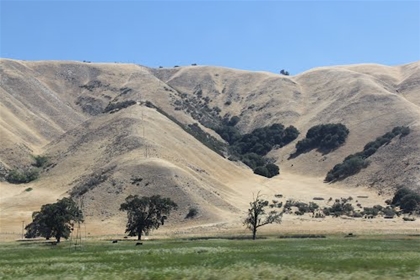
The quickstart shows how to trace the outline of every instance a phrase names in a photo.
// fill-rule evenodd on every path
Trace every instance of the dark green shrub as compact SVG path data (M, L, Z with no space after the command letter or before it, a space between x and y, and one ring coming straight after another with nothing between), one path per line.
M295 127L289 126L285 130L283 124L274 124L268 127L258 128L247 134L241 135L239 131L235 126L240 120L240 118L234 115L232 118L226 117L222 120L222 124L214 130L222 137L222 138L230 144L229 149L230 155L229 160L238 159L254 170L254 173L263 176L270 178L279 174L279 167L272 163L268 163L264 156L274 148L286 145L297 138L299 132Z
M327 124L317 125L309 129L307 133L305 138L299 141L296 145L296 152L290 156L295 157L302 153L308 152L313 149L317 149L323 153L327 153L337 148L345 142L349 132L345 125L339 123L337 124Z
M279 167L276 165L272 163L270 163L266 165L266 168L269 174L269 178L270 178L279 174L280 173L279 171Z
M382 211L385 217L391 217L393 218L396 214L396 213L392 208L388 206L389 207L384 208Z
M380 211L381 210L375 207L364 207L362 213L362 215L373 216L374 216L374 217L378 215Z
M388 132L381 136L376 138L376 140L370 142L365 145L363 151L348 156L344 159L343 163L335 165L327 174L325 180L327 182L332 182L343 179L358 173L362 169L367 167L370 163L366 159L375 153L380 147L389 143L392 139L398 135L402 137L402 133L409 133L410 129L407 127L396 127L390 132Z
M116 111L117 110L123 109L136 104L137 103L133 100L125 100L127 101L112 103L110 102L104 110L103 113L112 112Z
M185 217L185 219L191 219L197 216L198 212L198 209L194 207L190 207L189 210L189 211Z
M31 168L22 170L15 169L11 170L6 177L6 180L10 183L17 184L28 183L35 180L39 177L39 173L38 169L34 168Z
M257 166L254 170L254 174L260 175L265 177L270 178L269 175L269 173L266 167L262 166Z
M366 168L369 164L369 162L358 156L347 158L343 163L335 165L333 169L328 172L326 177L325 180L326 182L330 182L338 180L341 180L350 176L358 173L361 169Z
M411 193L404 196L401 200L400 207L403 211L405 213L410 213L415 211L419 209L420 205L420 195L415 193Z
M280 71L280 74L288 76L289 74L289 72L283 69Z
M419 194L409 188L403 187L399 189L398 189L395 194L391 202L391 205L395 207L395 206L399 206L403 213L413 213L417 211L420 212L420 194Z
M254 153L263 156L272 150L275 146L282 147L295 140L299 133L295 127L291 126L285 129L282 124L274 124L270 126L256 129L250 133L237 137L240 133L230 128L226 128L232 126L225 126L216 130L222 137L232 145L232 150L239 154ZM228 137L225 136L227 133Z
M391 204L395 206L400 206L402 198L407 195L410 194L414 193L411 189L404 187L400 187L396 192L392 200Z
M352 216L354 213L354 207L349 203L344 202L339 200L335 200L337 201L330 207L324 207L324 209L322 211L326 216L331 215L337 217L343 215Z
M35 161L36 162L32 165L39 168L42 168L48 165L49 161L48 157L44 156L38 155L33 157Z

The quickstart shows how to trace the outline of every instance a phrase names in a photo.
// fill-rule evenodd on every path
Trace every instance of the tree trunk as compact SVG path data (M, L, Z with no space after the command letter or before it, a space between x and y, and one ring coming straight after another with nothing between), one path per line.
M255 225L253 228L253 240L257 239L256 238L257 227Z
M57 243L60 243L61 236L57 235L59 236L56 236Z
M140 242L141 239L142 231L140 231L142 230L138 231L138 239Z

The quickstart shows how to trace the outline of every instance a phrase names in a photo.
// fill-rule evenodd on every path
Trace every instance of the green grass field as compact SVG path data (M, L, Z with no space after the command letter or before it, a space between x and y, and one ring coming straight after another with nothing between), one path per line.
M145 241L142 246L136 246L134 241L123 241L113 244L109 241L89 241L76 248L65 241L56 246L43 243L28 242L2 243L0 249L0 279L177 279L420 279L420 236L380 236L378 237L356 237L352 238L332 237L321 239L285 239L271 238L260 240L226 240L222 239L202 240L165 240Z

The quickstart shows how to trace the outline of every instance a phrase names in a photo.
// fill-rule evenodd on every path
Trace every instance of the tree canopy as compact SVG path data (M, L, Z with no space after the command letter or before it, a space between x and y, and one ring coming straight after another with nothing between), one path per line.
M169 198L163 198L159 195L155 195L150 197L138 197L138 195L129 195L121 205L120 208L121 211L126 211L128 220L126 227L126 232L130 236L137 236L140 241L143 234L148 234L151 230L156 229L163 225L172 210L176 210L178 207L176 203Z
M241 161L253 169L254 173L263 176L270 178L279 174L279 167L273 163L269 163L267 159L263 157L274 148L280 148L288 144L297 138L300 132L295 127L291 126L286 128L281 124L277 123L267 127L258 128L247 134L241 135L239 131L235 126L239 121L239 117L235 116L234 117L224 119L221 126L216 129L216 132L226 141L230 144L229 149L231 156L230 158Z
M278 205L276 203L270 204L268 200L262 199L259 192L256 197L250 204L250 208L248 209L248 213L246 219L244 220L244 224L248 229L252 231L252 239L255 240L256 238L257 229L262 226L269 224L276 223L281 223L282 213L275 210L272 210L269 212L267 214L265 208L269 207L272 209Z
M392 200L391 204L394 206L399 206L401 210L405 213L415 213L416 211L420 212L420 194L419 194L409 188L403 187L397 190Z
M55 203L43 205L40 211L33 212L32 217L33 221L25 227L26 231L25 238L45 237L48 241L51 237L55 237L58 244L63 236L66 240L75 226L73 225L78 222L83 222L83 213L71 198L63 198Z
M409 127L399 126L394 127L392 131L388 132L365 145L363 151L352 154L346 157L343 162L334 166L327 174L325 180L327 182L333 182L339 180L341 180L358 173L362 169L368 167L369 163L367 159L374 154L381 146L389 144L394 137L400 135L400 138L408 135L410 131Z
M295 157L302 153L304 153L316 148L320 151L327 153L337 148L345 142L348 135L349 131L346 126L340 123L333 123L329 124L323 124L314 126L309 129L307 133L305 138L299 141L296 145L296 152L290 157Z

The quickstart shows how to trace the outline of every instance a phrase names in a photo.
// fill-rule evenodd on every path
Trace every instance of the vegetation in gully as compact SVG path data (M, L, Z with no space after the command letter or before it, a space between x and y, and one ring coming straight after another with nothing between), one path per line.
M379 148L390 143L392 139L399 135L401 139L401 137L407 136L410 132L409 127L399 126L401 127L396 127L391 131L379 137L375 140L370 142L365 145L363 151L347 156L342 163L335 165L327 174L325 180L327 182L332 182L344 179L348 177L358 173L361 169L366 168L369 164L368 158L374 154Z

